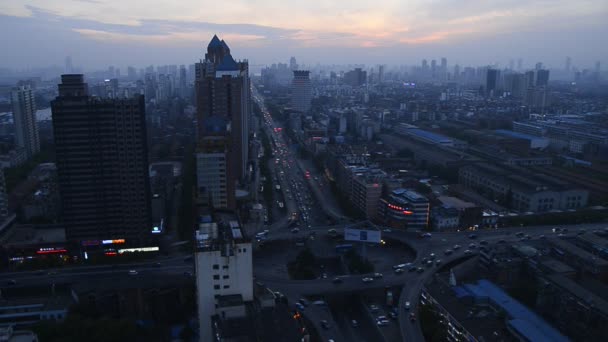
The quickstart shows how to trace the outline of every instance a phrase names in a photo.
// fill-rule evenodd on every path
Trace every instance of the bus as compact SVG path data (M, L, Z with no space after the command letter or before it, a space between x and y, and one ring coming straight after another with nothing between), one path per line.
M351 244L342 244L334 246L337 253L344 253L348 251L353 248L353 245Z

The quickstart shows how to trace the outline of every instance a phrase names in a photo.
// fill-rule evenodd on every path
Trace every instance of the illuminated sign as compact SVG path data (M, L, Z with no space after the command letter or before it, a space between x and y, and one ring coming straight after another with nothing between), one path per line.
M125 243L125 239L115 239L111 240L102 240L102 244L106 245L107 244L123 244Z
M120 254L127 252L146 252L159 251L159 247L141 247L139 248L135 248L119 249L118 252Z
M67 253L67 250L63 248L58 248L50 247L48 248L41 248L35 253L38 254L54 254Z

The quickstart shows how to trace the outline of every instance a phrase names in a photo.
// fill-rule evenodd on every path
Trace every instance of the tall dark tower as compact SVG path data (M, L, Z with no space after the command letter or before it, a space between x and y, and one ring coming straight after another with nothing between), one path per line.
M207 48L205 60L196 64L196 78L195 82L198 126L197 163L197 182L199 203L211 205L216 208L236 209L235 191L239 182L245 179L247 169L249 141L250 93L250 83L248 73L248 61L236 62L231 55L227 44L214 35Z
M86 244L96 241L124 239L127 245L140 246L149 244L151 230L150 203L144 98L140 95L129 99L101 99L89 96L87 86L82 75L76 74L62 75L62 82L59 86L59 95L51 104L59 183L62 200L63 215L68 241Z

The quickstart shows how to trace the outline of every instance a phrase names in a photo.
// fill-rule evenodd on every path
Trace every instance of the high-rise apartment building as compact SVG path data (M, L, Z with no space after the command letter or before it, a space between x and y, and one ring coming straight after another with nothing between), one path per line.
M296 70L293 72L292 91L292 106L294 110L302 112L308 112L310 109L312 97L312 87L309 74L309 71L301 70Z
M248 72L248 64L246 60L238 62L231 57L229 46L215 35L208 45L204 61L196 63L196 72L197 136L198 141L197 152L197 184L199 201L217 208L236 208L235 190L238 182L245 178L247 171L249 140L249 124L251 107L250 90L250 82Z
M98 98L89 96L87 86L82 75L76 74L62 75L62 82L59 86L59 96L51 102L59 186L62 199L63 217L68 241L84 244L88 241L123 240L127 245L140 246L147 244L151 233L150 203L144 99L142 95L127 99Z
M32 88L26 85L13 88L11 95L12 108L15 127L15 138L16 145L25 149L28 159L40 151L40 146L39 133L36 120L36 108L34 94Z

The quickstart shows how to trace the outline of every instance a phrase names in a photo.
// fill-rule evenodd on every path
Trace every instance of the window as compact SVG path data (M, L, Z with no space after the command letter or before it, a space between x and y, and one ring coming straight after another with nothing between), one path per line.
M223 264L222 269L228 269L228 265L224 265Z
M225 275L221 278L225 279L229 279L229 275Z
M228 289L231 287L228 285L224 285L223 287L224 289Z
M247 249L245 248L243 248L243 253L246 253Z
M214 285L214 289L217 290L221 289L220 288L220 285Z
M213 267L214 271L215 270L219 269L219 265L218 264L214 264Z
M218 275L213 275L213 279L215 280L219 280L220 276Z

